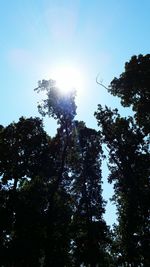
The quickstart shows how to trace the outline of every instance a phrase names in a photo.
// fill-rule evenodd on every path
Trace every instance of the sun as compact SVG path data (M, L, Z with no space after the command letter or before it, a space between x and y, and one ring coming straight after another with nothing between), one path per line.
M51 72L52 77L56 82L56 86L59 88L62 93L67 93L73 89L75 89L77 93L82 89L84 85L84 81L83 72L79 68L67 65L61 65L54 69L52 73Z

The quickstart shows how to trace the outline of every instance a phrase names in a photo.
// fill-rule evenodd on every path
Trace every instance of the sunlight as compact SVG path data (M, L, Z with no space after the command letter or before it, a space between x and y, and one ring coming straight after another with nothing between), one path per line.
M84 83L83 72L77 68L72 66L62 65L53 70L53 71L51 75L52 77L56 82L57 87L64 93L68 93L70 90L74 89L78 92L83 89Z

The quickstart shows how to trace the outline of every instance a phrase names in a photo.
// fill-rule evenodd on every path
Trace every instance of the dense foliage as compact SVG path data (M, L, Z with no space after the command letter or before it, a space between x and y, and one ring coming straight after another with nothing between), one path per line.
M0 126L0 256L0 267L28 267L33 266L38 267L78 267L82 266L89 267L126 267L150 266L150 164L149 141L150 110L149 106L150 98L150 55L142 56L142 55L132 57L130 61L125 64L125 71L117 78L112 81L108 89L113 95L121 97L121 103L125 106L132 106L134 113L129 117L121 117L118 110L98 105L98 110L94 113L98 123L98 130L87 128L84 122L75 120L76 111L75 98L75 90L64 96L60 91L53 80L39 82L35 90L39 93L45 91L45 99L39 104L38 108L41 115L53 117L57 122L58 126L56 135L52 138L44 131L42 120L38 118L27 118L21 117L18 123L12 123L6 127ZM104 220L105 204L102 194L102 162L105 158L105 151L107 156L109 171L108 182L112 183L114 188L114 195L112 199L117 208L117 223L111 231Z
M143 128L146 134L150 132L150 76L150 54L144 55L146 56L141 55L137 56L133 56L129 62L126 62L125 67L125 71L121 74L119 78L114 78L110 85L109 92L116 96L116 95L120 97L122 105L126 107L127 106L131 106L134 112L135 112L135 116L137 124L142 128Z

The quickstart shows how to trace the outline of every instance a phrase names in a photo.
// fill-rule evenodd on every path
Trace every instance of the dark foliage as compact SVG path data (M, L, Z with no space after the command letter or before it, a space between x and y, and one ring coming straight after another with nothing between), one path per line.
M135 117L137 122L140 126L144 130L146 134L150 132L150 54L144 55L146 56L141 55L137 56L133 56L130 61L125 63L125 71L121 74L119 78L114 78L110 85L109 90L109 92L115 96L119 96L121 98L121 102L123 106L132 106L133 110L135 113Z

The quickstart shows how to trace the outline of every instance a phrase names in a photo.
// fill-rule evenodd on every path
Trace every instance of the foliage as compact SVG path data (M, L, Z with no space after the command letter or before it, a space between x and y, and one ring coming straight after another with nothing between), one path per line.
M6 184L10 183L11 180L14 180L14 189L16 189L18 183L26 179L31 178L36 175L40 175L40 173L47 170L48 160L48 154L50 138L46 134L43 129L42 122L41 120L37 118L33 119L33 118L26 119L22 117L18 123L13 123L6 127L1 130L0 135L0 173L3 183Z
M121 98L121 102L123 106L132 106L133 110L135 113L135 117L138 124L142 127L146 134L150 132L150 54L144 55L146 56L141 55L137 56L133 56L130 61L125 63L125 71L121 74L119 78L114 78L111 83L109 88L109 92L115 96L119 96Z
M47 115L57 120L58 124L64 125L63 124L65 123L73 120L76 114L75 96L75 92L76 91L72 90L66 94L62 94L59 89L59 88L56 87L56 84L54 80L43 80L38 82L38 87L34 90L38 92L38 93L44 91L46 95L46 99L43 100L41 104L38 105L39 112L44 116Z

